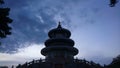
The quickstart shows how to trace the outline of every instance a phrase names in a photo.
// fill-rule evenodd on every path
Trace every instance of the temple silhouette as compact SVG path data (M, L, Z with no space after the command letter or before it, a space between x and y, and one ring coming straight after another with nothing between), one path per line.
M19 65L15 67L17 68L118 68L120 67L119 62L120 64L120 56L118 61L117 59L117 63L113 62L111 66L110 65L106 66L102 66L99 64L97 64L92 61L88 61L84 59L78 59L73 57L79 53L77 52L79 52L77 48L73 47L75 43L74 42L71 38L70 40L71 33L70 31L66 29L61 26L60 21L57 27L58 28L55 28L49 31L48 33L49 39L46 40L44 44L45 44L46 47L41 50L41 54L45 56L45 59L34 60L30 62L27 62L23 64L19 64Z

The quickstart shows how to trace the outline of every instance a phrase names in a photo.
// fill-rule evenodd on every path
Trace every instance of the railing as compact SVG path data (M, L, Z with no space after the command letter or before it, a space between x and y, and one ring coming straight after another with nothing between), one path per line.
M40 59L38 60L34 60L28 63L28 62L25 63L21 65L20 63L16 68L20 68L27 67L33 64L41 63L45 62L45 59Z
M24 64L23 65L19 64L16 68L26 68L35 64L39 64L47 61L44 60L46 59L41 59L37 60L34 60L28 63L27 62ZM74 63L86 65L95 66L99 66L101 65L97 64L92 61L89 61L91 62L84 60L86 59L77 59L77 58L73 60L74 62Z

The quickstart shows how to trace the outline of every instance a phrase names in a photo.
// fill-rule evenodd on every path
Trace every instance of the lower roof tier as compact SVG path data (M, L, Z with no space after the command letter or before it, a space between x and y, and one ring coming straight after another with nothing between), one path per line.
M49 54L48 53L52 52L53 51L63 51L70 52L72 56L73 55L77 55L78 53L78 49L74 47L64 46L53 46L49 47L46 47L41 50L41 54L45 56Z

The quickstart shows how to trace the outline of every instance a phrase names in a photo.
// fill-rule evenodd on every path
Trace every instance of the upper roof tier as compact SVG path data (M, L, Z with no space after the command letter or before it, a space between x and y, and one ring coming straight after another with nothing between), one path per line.
M51 38L69 38L71 36L71 32L68 30L64 28L63 29L61 25L59 21L58 27L53 29L49 31L48 36Z

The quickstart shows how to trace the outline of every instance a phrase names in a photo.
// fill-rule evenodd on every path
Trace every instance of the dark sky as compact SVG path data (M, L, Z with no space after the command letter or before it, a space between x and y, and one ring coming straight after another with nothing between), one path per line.
M115 7L109 7L109 0L23 0L5 0L5 5L2 5L11 8L10 15L9 15L13 20L12 24L9 25L12 27L11 33L13 34L4 39L1 39L2 44L0 47L0 64L7 65L22 63L26 62L24 61L29 61L33 59L37 59L44 56L40 55L40 51L44 46L44 41L48 38L47 35L48 31L52 28L56 27L59 21L61 21L62 26L70 30L72 34L71 38L76 42L75 47L79 49L79 54L76 56L79 58L85 58L88 60L92 60L98 63L105 64L103 63L107 64L111 61L113 57L116 57L119 53L120 55L120 26L120 3L117 3ZM33 57L33 54L37 54L35 55Z

